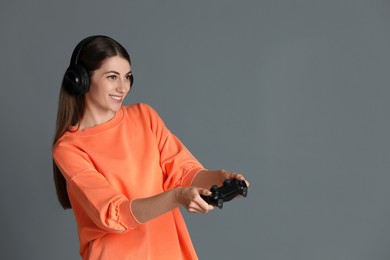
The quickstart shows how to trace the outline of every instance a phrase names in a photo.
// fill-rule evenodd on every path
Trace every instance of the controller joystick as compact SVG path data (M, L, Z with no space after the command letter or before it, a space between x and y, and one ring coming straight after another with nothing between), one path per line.
M241 195L244 197L246 197L248 193L248 188L245 182L240 180L234 179L228 179L224 181L222 186L218 187L217 185L213 185L210 189L211 193L213 193L209 196L207 196L201 195L201 196L208 204L216 206L221 209L222 209L223 205L223 202L226 202L231 200L235 198L236 196Z

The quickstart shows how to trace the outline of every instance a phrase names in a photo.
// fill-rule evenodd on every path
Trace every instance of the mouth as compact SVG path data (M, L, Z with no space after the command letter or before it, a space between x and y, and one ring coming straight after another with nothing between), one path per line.
M110 94L111 99L112 99L117 102L122 102L123 98L123 96L111 95Z

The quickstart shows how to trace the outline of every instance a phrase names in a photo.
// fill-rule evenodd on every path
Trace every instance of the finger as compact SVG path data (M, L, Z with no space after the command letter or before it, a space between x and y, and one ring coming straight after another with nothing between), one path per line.
M245 177L241 174L233 172L232 172L230 176L231 179L245 180Z
M215 208L214 206L209 204L205 202L203 204L202 202L200 206L201 210L201 213L207 213Z
M236 177L236 179L243 180L245 180L245 177L243 175L239 174L237 174Z
M200 195L209 196L213 193L209 190L205 189L200 189L199 192Z
M202 213L207 213L209 211L214 209L214 206L213 206L209 204L202 198L199 198L201 199L196 201L196 202L199 208ZM209 190L202 189L204 190L201 191L205 192L202 194L208 196L212 194Z
M250 185L250 184L245 178L243 175L239 174L239 177L238 175L236 179L241 180L239 181L244 181L247 187L251 186Z
M188 211L192 213L208 213L208 211L212 210L214 207L208 204L204 199L200 197L201 195L206 196L208 196L212 194L211 191L208 190L203 188L198 188L197 187L198 197L193 199L192 201L188 206Z
M203 200L195 204L190 208L188 210L189 212L194 213L201 213L205 214L214 209L214 206L210 205Z

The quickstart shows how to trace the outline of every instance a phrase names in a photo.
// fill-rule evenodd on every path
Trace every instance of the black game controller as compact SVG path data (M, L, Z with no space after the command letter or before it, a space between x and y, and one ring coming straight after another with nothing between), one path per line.
M229 201L233 199L238 195L243 195L241 196L246 197L248 192L248 188L245 182L237 179L228 179L224 181L223 186L218 187L217 185L213 185L210 190L213 193L209 196L201 195L201 196L208 204L216 206L221 209L222 209L223 205L223 202L225 202Z

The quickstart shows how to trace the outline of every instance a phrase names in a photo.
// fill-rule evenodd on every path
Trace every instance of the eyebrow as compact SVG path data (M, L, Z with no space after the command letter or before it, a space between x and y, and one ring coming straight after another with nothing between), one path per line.
M110 70L112 71L108 71L103 74L107 74L112 73L119 75L120 75L120 73L116 71ZM124 75L127 75L132 74L132 71L129 71L129 72Z

